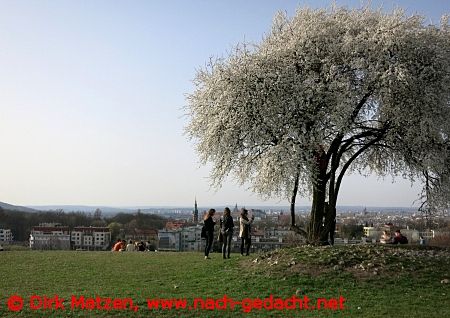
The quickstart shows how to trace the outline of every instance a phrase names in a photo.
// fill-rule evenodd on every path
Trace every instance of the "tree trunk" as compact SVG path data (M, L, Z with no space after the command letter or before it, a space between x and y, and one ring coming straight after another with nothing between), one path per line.
M322 239L321 234L323 229L325 212L326 188L326 182L323 180L317 180L313 186L313 197L310 222L308 228L308 234L307 239L308 243L313 244L320 244Z
M324 219L324 226L322 230L321 237L321 241L323 242L327 242L332 245L334 245L334 236L336 224L336 202L335 200L331 200L326 205Z
M333 162L330 173L330 178L328 190L328 203L326 204L324 220L324 227L322 235L322 242L329 242L329 244L334 245L334 237L336 225L336 207L338 190L335 186L335 179L336 181L335 174L337 165L334 159Z
M295 183L294 186L290 203L291 224L291 230L292 230L298 234L302 235L302 236L306 237L307 234L305 230L301 228L296 224L295 209L296 198L298 191L300 172L298 172L295 179Z
M325 152L321 146L319 150L315 154L316 166L315 173L315 177L313 181L313 197L310 222L308 228L308 232L307 239L308 243L313 244L320 244L322 239L321 234L323 230L325 210L326 192L326 187L328 179L326 174L328 165L328 160Z
M295 206L296 198L298 190L299 177L299 173L297 173L295 180L294 188L292 194L292 196L290 202L291 223L291 226L294 227L296 226L295 217Z

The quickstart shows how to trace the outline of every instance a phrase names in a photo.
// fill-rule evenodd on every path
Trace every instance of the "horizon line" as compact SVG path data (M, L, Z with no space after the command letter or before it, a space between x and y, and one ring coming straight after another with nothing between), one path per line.
M19 205L22 206L31 208L36 207L58 207L56 206L65 207L77 206L82 207L112 208L119 209L137 209L160 208L187 208L195 205L194 204L190 205L189 204L183 205L117 205L106 205L98 204L100 205L92 204L94 205L88 204L38 204L36 205L32 204L30 205ZM370 208L406 208L410 209L419 208L419 206L414 206L386 205L379 205L344 204L340 205L336 205L336 207L347 207ZM237 204L240 207L278 207L287 208L291 207L288 205L266 204L268 205L258 204L253 205L241 204L243 205ZM232 205L226 204L212 204L210 205L198 205L198 208L223 207L232 206L233 208L236 204ZM296 207L311 207L311 205L296 205Z

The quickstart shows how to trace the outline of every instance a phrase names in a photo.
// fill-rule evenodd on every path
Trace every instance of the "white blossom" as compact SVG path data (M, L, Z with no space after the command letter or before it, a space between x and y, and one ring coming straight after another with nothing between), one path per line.
M190 121L186 129L188 136L194 140L202 163L212 162L211 180L218 186L229 173L236 176L241 183L250 182L256 192L264 196L290 197L294 186L293 181L298 174L303 193L311 189L315 166L314 153L321 144L328 156L327 173L335 176L334 182L326 185L338 194L339 184L338 177L347 171L372 171L381 175L399 175L416 179L424 169L436 166L435 173L448 173L449 167L438 162L448 160L450 147L448 137L450 89L450 32L447 20L443 19L440 26L425 26L423 16L407 17L401 9L388 13L366 7L358 10L335 8L328 10L299 9L291 19L281 12L276 16L270 33L258 44L239 44L228 57L211 61L208 66L198 71L195 80L195 90L188 97L187 111ZM338 166L331 165L334 157Z

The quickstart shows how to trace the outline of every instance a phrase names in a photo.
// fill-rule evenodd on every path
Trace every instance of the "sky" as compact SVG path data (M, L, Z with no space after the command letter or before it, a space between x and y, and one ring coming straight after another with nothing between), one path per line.
M280 10L292 15L298 7L329 7L331 1L278 1L274 0L218 1L197 0L189 1L87 1L44 1L0 0L0 201L18 205L74 204L118 206L191 206L196 198L200 206L227 205L287 205L288 201L277 198L264 201L231 179L227 180L219 190L211 189L209 178L210 167L200 165L193 143L184 135L186 96L193 91L192 81L197 70L205 65L210 57L223 57L239 42L248 41L259 42L270 28L274 15ZM373 176L367 178L355 175L344 178L338 205L387 206L412 206L422 186L400 179L381 180ZM371 1L373 7L383 6L387 11L396 6L404 7L409 14L420 13L436 24L441 15L450 12L450 2L443 0ZM362 1L335 1L339 5L358 8ZM297 205L310 205L309 197L299 194Z

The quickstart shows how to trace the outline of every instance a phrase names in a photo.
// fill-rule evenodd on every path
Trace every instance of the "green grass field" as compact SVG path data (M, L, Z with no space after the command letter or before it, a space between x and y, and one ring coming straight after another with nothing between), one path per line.
M450 317L450 285L444 280L450 278L450 252L446 250L368 246L348 247L301 247L246 257L233 254L231 260L223 260L218 252L211 254L212 260L204 260L201 253L126 253L59 251L10 251L0 252L0 317L237 317ZM153 300L153 307L157 299L173 299L186 300L186 309L176 308L173 301L172 309L148 308L148 300ZM96 297L100 297L99 306L107 306L107 298L111 298L110 309L88 309L97 306ZM298 309L301 299L305 305L305 295L309 298L308 309ZM299 299L295 304L297 309L281 309L281 306L293 306L292 295ZM231 309L231 300L224 301L224 295L236 302L243 302ZM311 309L321 297L321 309ZM45 297L53 300L56 294L57 302L45 301ZM290 301L281 304L277 298ZM195 301L198 309L192 309Z

